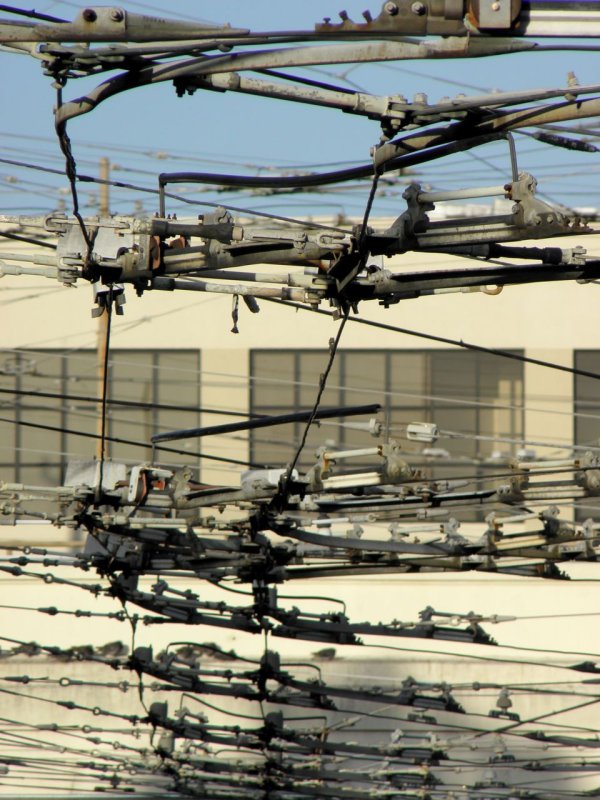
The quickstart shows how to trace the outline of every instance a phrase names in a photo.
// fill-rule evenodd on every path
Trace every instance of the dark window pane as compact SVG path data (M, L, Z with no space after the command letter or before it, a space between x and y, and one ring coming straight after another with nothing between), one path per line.
M393 403L397 405L414 404L414 398L410 395L417 395L421 396L429 390L429 372L430 360L421 352L388 352L389 366L389 389L393 395Z
M299 408L311 409L314 405L320 382L320 377L325 371L329 358L329 353L321 351L310 351L299 354L298 386ZM341 360L336 359L328 375L327 386L322 396L321 405L326 406L340 405L340 368Z
M294 377L294 354L288 350L283 353L274 352L272 357L264 353L254 353L251 374L258 379L252 383L253 403L257 406L271 406L292 407L295 403L295 388L293 384Z
M574 380L575 408L575 440L577 444L599 446L600 442L600 381L590 377L576 375ZM581 350L574 353L574 365L576 369L585 370L593 373L600 374L600 350ZM584 498L579 505L577 512L577 520L582 521L589 517L597 515L600 504L600 498Z
M575 377L575 399L577 404L585 404L591 407L595 407L600 413L600 382L594 378L577 375ZM600 374L600 350L580 350L575 352L575 366L577 369Z

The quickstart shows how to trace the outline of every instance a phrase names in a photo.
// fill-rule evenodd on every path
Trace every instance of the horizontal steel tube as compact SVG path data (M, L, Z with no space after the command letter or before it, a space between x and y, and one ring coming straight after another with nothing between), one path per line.
M418 195L418 202L435 202L447 200L463 199L501 195L507 194L504 186L497 185L477 188L471 188L434 192L420 192Z

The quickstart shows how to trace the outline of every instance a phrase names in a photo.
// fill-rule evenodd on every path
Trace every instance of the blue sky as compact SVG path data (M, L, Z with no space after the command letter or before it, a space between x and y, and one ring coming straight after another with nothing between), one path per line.
M112 178L153 187L159 172L190 170L245 173L289 168L324 170L335 164L344 165L367 163L369 149L379 138L378 123L331 110L230 93L197 92L193 97L178 98L170 84L140 88L111 99L93 112L68 124L74 152L81 173L97 175L99 158L106 154L112 163ZM431 102L462 92L473 95L483 91L565 86L567 72L574 71L580 83L595 83L598 74L596 53L552 52L463 60L399 62L350 68L340 65L322 70L306 69L304 75L379 94L402 94L411 99L416 92L426 92ZM61 169L63 163L54 134L52 110L56 95L36 60L0 51L3 79L0 85L0 101L4 110L0 124L1 157ZM259 30L310 29L326 15L335 19L342 6L357 20L367 4L362 0L336 4L327 0L292 2L223 0L219 3L175 2L166 7L136 3L125 5L130 11L222 23ZM597 177L598 163L596 155L574 153L518 137L519 165L537 176L541 193L572 206L598 205ZM374 212L389 215L403 211L402 192L410 178L438 189L500 183L510 175L506 146L497 144L428 165L414 174L383 187ZM270 197L214 192L207 188L187 187L190 198L300 216L336 213L361 214L369 187L364 184L317 194ZM5 213L44 213L70 201L65 179L0 162L0 208ZM111 191L111 210L123 213L152 213L157 209L153 197L129 191ZM35 10L71 19L83 5L58 2L41 4ZM79 96L104 78L70 81L65 90L65 99ZM80 188L84 213L93 213L98 191L88 185ZM379 12L379 2L371 5L373 15ZM181 214L184 206L171 206Z

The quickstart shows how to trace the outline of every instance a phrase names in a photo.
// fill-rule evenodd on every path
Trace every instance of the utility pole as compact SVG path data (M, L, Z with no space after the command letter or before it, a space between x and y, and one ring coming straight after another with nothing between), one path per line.
M102 433L102 412L103 380L106 361L108 356L106 342L109 315L106 308L98 318L97 329L97 392L99 412L97 422L97 433L100 437ZM99 186L99 217L106 217L110 215L109 198L109 187L110 163L108 157L101 157L99 164L99 175L101 182ZM99 462L103 454L102 450L103 446L102 439L98 437L97 441L96 456Z

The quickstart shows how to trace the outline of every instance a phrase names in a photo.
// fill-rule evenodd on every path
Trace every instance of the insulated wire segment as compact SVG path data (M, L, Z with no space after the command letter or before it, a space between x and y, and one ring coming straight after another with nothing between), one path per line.
M165 184L186 182L201 183L238 188L299 188L317 187L368 178L373 175L373 164L359 166L325 173L314 173L307 175L283 177L251 176L211 173L193 173L189 172L164 174L159 175L159 182ZM466 151L484 144L506 138L506 132L493 132L434 145L411 153L395 156L378 166L379 175L441 158L451 154Z
M408 653L420 653L426 655L441 655L456 658L477 661L490 662L500 664L512 664L524 666L542 667L557 670L582 673L569 666L549 663L548 661L534 661L522 659L501 658L493 656L481 656L467 652L456 652L433 649L403 647L394 645L371 644L367 647L378 649L389 650ZM508 646L496 645L499 647L505 647L508 649L514 649Z
M60 18L37 12L33 10L28 11L24 9L17 8L12 6L1 4L0 7L0 12L8 13L53 23L63 23L68 22L67 20Z
M66 122L61 122L57 121L55 126L57 135L61 149L65 157L65 173L68 179L70 185L73 204L73 213L79 224L83 238L87 248L85 260L86 265L91 261L93 241L86 227L79 210L79 201L77 187L77 166L72 151L70 140L67 133ZM56 94L57 102L56 115L62 107L62 88L65 81L57 79L57 85Z
M246 436L230 436L228 440L248 444L251 440L258 444L265 444L275 447L290 447L290 442L259 437L252 439ZM74 410L70 405L58 405L52 407L51 412L64 412L75 418L84 419L94 419L98 416L92 412L81 410ZM136 427L146 427L146 422L142 420L111 415L111 422ZM264 419L266 415L261 415L239 412L224 412L226 416L247 417L253 419ZM31 448L19 448L15 449L25 452L34 452L60 454L61 451L53 450L46 450ZM41 411L46 412L50 409L45 406L21 406L21 410ZM328 427L344 427L344 423L329 422ZM319 418L317 423L320 428L325 422ZM188 409L186 410L196 413L202 409ZM558 447L557 443L550 443L548 447ZM344 412L348 413L349 409L345 407ZM89 402L98 402L89 398ZM522 444L529 444L524 439ZM479 463L478 461L470 462L463 463ZM4 448L0 444L0 449L10 449ZM293 447L298 446L294 441ZM69 451L62 451L64 454ZM136 403L131 403L135 407ZM150 409L153 404L149 404ZM217 410L217 414L222 413Z

